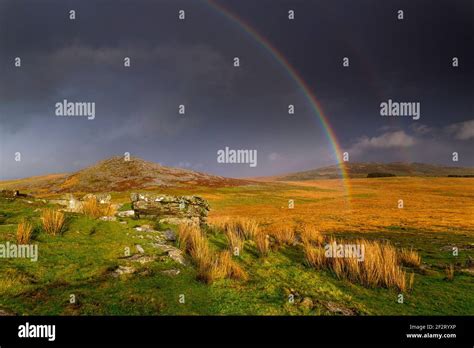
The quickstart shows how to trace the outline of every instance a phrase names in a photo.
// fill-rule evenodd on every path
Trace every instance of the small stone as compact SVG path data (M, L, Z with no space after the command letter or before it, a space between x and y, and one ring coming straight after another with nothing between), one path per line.
M347 316L352 316L356 314L353 310L344 306L344 305L328 301L325 305L327 309L331 312L338 314L341 314Z
M161 243L151 243L152 246L161 250L165 252L172 251L172 250L176 250L176 248L170 245Z
M134 217L135 215L135 214L134 210L127 210L125 211L121 211L117 213L117 216L122 217Z
M135 245L137 246L135 246L138 252L142 254L146 253L145 252L145 251L141 245L137 244Z
M117 277L126 274L132 274L136 272L136 270L134 267L128 266L118 266L117 268L112 274L113 277Z
M199 226L200 222L200 221L199 217L170 217L168 218L163 218L159 220L159 223L164 224L178 225L183 224L189 224L197 226Z
M164 238L168 241L176 241L176 236L175 232L169 229L167 231L166 229L163 233Z
M156 260L156 256L149 256L137 254L136 254L131 257L128 259L135 262L139 262L140 264L144 264L152 262Z
M149 225L143 225L141 226L135 227L135 230L141 232L155 232L155 230Z
M182 265L186 265L186 261L181 250L177 249L173 249L173 250L168 251L168 256L176 262L182 264Z
M102 216L104 217L100 217L99 220L104 221L116 221L116 217L112 216Z
M176 276L176 275L180 274L180 270L176 269L169 269L171 270L166 270L161 272L161 273L172 276Z

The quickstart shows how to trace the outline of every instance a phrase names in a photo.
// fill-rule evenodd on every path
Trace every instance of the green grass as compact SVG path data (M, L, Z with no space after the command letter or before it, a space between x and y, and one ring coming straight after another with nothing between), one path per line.
M428 271L412 270L416 273L414 290L405 294L405 303L397 303L398 291L382 288L368 288L337 279L328 271L315 271L304 264L303 252L299 246L285 247L264 258L258 256L253 242L246 242L244 250L238 261L250 276L248 281L221 280L209 286L196 280L196 272L192 266L180 266L164 255L161 250L151 247L151 239L138 237L147 234L133 230L135 226L149 224L159 229L175 228L147 220L119 219L128 223L98 221L76 214L67 214L67 229L61 236L49 236L41 230L39 218L41 211L46 205L37 202L30 204L23 200L0 200L0 243L15 241L16 224L25 216L37 226L33 242L39 245L39 262L19 259L0 259L0 308L22 315L335 315L328 308L328 302L362 315L433 315L437 314L454 315L474 314L473 276L458 273L452 282L444 281L444 265L452 263L464 263L469 256L474 257L471 233L432 233L393 226L377 233L364 233L364 239L389 239L397 247L412 247L419 250ZM158 257L155 261L143 265L123 259L125 248L129 247L133 255L137 242L145 249L146 254ZM137 273L116 278L111 276L111 271L119 265L131 265L137 269ZM310 309L288 302L289 292L297 293L296 302L306 297L313 299L314 308ZM213 247L218 250L226 247L225 238L221 233L209 233L208 237ZM460 245L460 255L454 258L446 245ZM181 272L178 276L165 275L161 271L178 268ZM338 237L351 238L361 237L353 233L338 233ZM240 193L235 189L226 203L230 204ZM68 303L71 294L76 296L76 304ZM185 304L178 303L180 294L185 294Z

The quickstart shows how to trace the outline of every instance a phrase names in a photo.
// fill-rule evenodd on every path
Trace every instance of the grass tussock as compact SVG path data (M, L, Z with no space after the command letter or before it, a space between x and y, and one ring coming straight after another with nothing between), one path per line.
M300 233L300 238L303 245L310 245L312 244L320 246L323 245L324 241L324 237L314 226L307 224L306 224L302 226Z
M258 234L259 230L259 223L254 220L246 218L241 218L238 222L238 226L239 226L245 238L245 239L250 240L254 239L257 234Z
M226 217L214 217L210 222L212 227L225 231L227 227L231 222L231 220L230 218L225 216Z
M258 233L255 237L254 239L256 246L258 252L260 256L264 257L267 256L270 250L270 245L269 236L265 233Z
M218 254L217 263L217 267L222 269L224 276L230 278L238 280L247 280L248 276L246 272L241 268L239 264L232 259L232 254L228 251L223 251Z
M406 266L420 267L421 263L421 258L419 254L415 251L412 249L401 249L398 254L399 259L402 264Z
M19 224L18 223L16 237L17 235L17 243L20 244L28 244L31 238L33 227L31 223L25 220L23 220Z
M244 241L241 237L241 235L236 233L232 230L228 230L230 231L226 231L226 237L228 245L229 248L232 254L237 256L241 254L243 250L244 246Z
M202 233L199 227L195 225L191 224L182 224L178 226L177 233L177 246L182 250L187 253L191 252L192 242L198 238L198 235L201 235Z
M450 281L454 281L455 269L453 264L449 264L451 265L446 266L445 271L445 280Z
M203 281L206 283L211 283L215 280L223 277L221 269L216 267L214 254L212 253L207 240L205 236L201 233L191 235L189 241L189 254L197 268L197 275L198 279Z
M292 245L295 243L296 237L295 231L293 226L289 225L282 225L275 227L270 230L270 234L275 240L278 245Z
M408 289L412 289L414 284L415 273L411 272L413 273L410 273L408 281Z
M323 248L321 247L315 247L309 243L304 243L303 245L303 249L306 261L308 265L317 269L321 269L326 265L325 260L325 252Z
M243 218L231 219L227 217L221 217L213 220L213 225L218 228L224 231L225 233L232 232L240 236L241 239L246 240L251 240L255 238L259 231L259 224L255 220L247 218Z
M57 210L51 209L44 209L41 215L41 220L44 231L50 235L54 235L53 236L61 234L65 224L65 214Z
M211 249L208 241L206 237L197 226L189 225L180 225L178 229L178 245L182 250L186 251L193 261L197 269L197 278L205 283L210 284L217 280L227 278L242 280L247 280L247 274L232 258L231 252L226 250L218 253Z
M402 291L409 289L413 286L413 277L411 275L407 285L406 273L400 265L396 249L391 244L364 240L350 241L350 244L364 245L364 260L360 261L355 257L326 257L325 250L323 247L313 245L307 242L303 246L305 257L308 264L318 269L326 268L332 271L338 278L361 284L368 287L377 287L396 288ZM344 244L344 242L331 239L328 244Z
M81 212L85 215L92 218L97 218L105 216L115 216L116 210L112 204L108 203L99 203L95 198L91 197L83 202L82 205Z

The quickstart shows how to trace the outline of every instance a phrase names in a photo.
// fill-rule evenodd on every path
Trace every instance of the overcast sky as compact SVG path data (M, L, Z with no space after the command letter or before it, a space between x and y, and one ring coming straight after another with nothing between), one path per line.
M336 163L336 158L323 128L302 89L267 49L239 25L205 1L152 0L50 1L0 0L0 179L74 171L105 158L127 152L151 161L232 177L270 175L313 168ZM349 152L351 161L410 161L466 166L474 166L474 2L470 0L422 1L341 1L223 0L217 2L242 19L274 46L303 78L322 105L343 149ZM258 166L242 165L217 164L217 150L227 147L234 149L254 149L258 151ZM388 100L420 103L420 119L380 116L380 103ZM95 120L84 117L59 117L55 115L55 103L65 100L95 103ZM288 9L295 9L295 21L287 20ZM186 10L186 20L178 20L178 9ZM131 68L123 67L123 57L131 57ZM288 104L295 104L295 115L287 115ZM350 57L350 67L342 67L342 57ZM397 20L398 9L404 10L405 20ZM452 152L459 152L459 162L452 163ZM240 57L240 67L233 67L233 57ZM459 67L452 67L452 57L459 57ZM186 106L185 116L178 113L180 103ZM70 9L76 10L76 20L69 20ZM21 57L21 67L15 67L14 57ZM14 161L16 152L21 152L21 162Z

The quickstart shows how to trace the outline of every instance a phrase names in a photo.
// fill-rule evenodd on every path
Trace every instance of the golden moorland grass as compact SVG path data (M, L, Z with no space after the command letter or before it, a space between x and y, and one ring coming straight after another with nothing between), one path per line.
M270 246L269 235L265 233L262 231L263 232L257 234L254 239L257 250L260 256L265 257L263 256L267 256L270 250Z
M96 199L91 197L83 202L82 205L81 211L83 214L92 218L98 218L104 216L115 216L116 210L112 204L108 203L99 203Z
M232 232L237 235L242 239L247 240L251 240L255 237L259 230L259 224L255 220L243 217L239 218L221 217L213 219L212 224L216 227L226 232Z
M18 244L28 244L30 241L33 229L33 227L31 223L25 220L22 220L18 225L16 235Z
M325 252L324 248L320 247L316 247L312 245L309 243L304 243L303 245L303 249L305 256L306 261L308 265L316 269L321 269L326 266L325 253Z
M295 225L302 221L317 228L322 234L340 232L351 233L377 232L384 229L399 228L409 228L437 232L474 230L474 186L471 178L433 178L411 177L395 177L393 178L363 179L352 179L348 181L350 200L340 180L320 180L299 182L275 183L261 189L243 187L226 191L204 190L200 194L205 198L209 198L215 209L211 210L209 218L211 224L215 219L232 218L249 218L262 224L283 225ZM295 203L294 209L288 209L288 199L293 199ZM398 209L398 202L402 198L405 208Z
M187 224L183 224L178 227L178 238L177 242L179 247L188 253L196 267L197 271L197 278L205 283L210 284L219 279L228 278L246 280L247 276L246 272L232 259L232 254L227 250L219 252L212 250L207 239L198 226Z
M326 235L337 236L339 232L363 236L366 233L382 232L419 231L436 234L438 232L456 234L474 230L474 186L470 178L447 178L395 177L378 179L349 179L348 183L350 187L349 194L344 188L341 180L320 180L300 182L274 183L270 184L267 190L259 188L238 188L223 192L212 192L210 198L216 209L210 213L209 220L228 218L250 218L258 222L260 226L277 226L284 231L284 227L296 226L297 235L304 244L307 262L317 268L330 267L335 273L365 285L391 287L402 289L411 289L414 281L414 273L407 275L401 266L420 267L421 263L420 255L412 249L396 250L392 247L383 245L370 245L366 251L369 259L363 266L350 262L328 261L322 258L322 254L317 247L323 245ZM261 234L257 234L255 241L261 254L266 255L270 249L267 239ZM453 279L454 268L448 267L446 271L446 279ZM295 205L293 209L288 208L288 199L294 199ZM399 200L403 200L403 208L399 208ZM277 236L283 232L276 231Z
M238 220L239 227L241 230L245 238L249 240L254 239L257 234L259 231L259 226L258 222L252 219L248 218L242 218Z
M360 239L349 243L364 246L364 259L361 261L354 257L327 257L324 248L320 246L315 246L309 243L303 243L303 249L307 264L317 269L321 269L326 268L330 270L339 278L344 279L361 284L368 287L377 287L396 288L402 291L409 289L413 286L414 278L414 274L410 275L407 283L407 278L406 273L399 264L403 261L399 259L397 251L393 246L386 242L369 241ZM344 241L331 238L327 244L345 244Z
M198 226L191 224L179 224L177 232L177 244L180 249L188 253L190 252L192 245L192 240L195 240L201 232Z
M197 189L195 193L209 200L212 207L209 217L209 223L221 226L221 230L233 230L246 240L253 240L260 254L267 255L270 249L270 241L267 236L272 231L265 228L269 226L278 226L282 230L292 227L296 235L308 248L315 248L323 244L327 235L337 236L339 232L351 234L360 234L362 239L364 233L416 230L420 230L426 233L463 233L474 230L474 186L471 178L442 178L397 177L374 179L349 179L350 192L345 190L341 180L321 180L285 183L276 183L218 189L204 187ZM409 250L397 251L397 262L407 266L416 266L420 263L419 256ZM345 274L344 268L357 267L353 265L334 265L335 273ZM183 194L188 192L184 189L164 189L160 191L172 194ZM314 264L318 263L318 253L307 254ZM292 199L296 202L294 209L288 209L288 199ZM401 198L404 203L403 209L398 209L398 202ZM129 198L124 193L121 197L125 203ZM384 281L380 283L398 283L394 280ZM409 288L411 276L405 286ZM283 232L276 231L277 236ZM394 267L392 274L397 272Z
M421 264L421 258L419 254L417 252L412 249L407 249L403 248L398 252L398 256L402 264L403 264L407 266L419 267Z
M325 239L314 226L304 224L296 230L299 230L299 242L294 227L289 225L279 226L268 226L263 229L259 229L254 238L256 248L260 256L267 256L272 247L285 245L293 247L301 243L307 264L316 269L329 269L339 278L344 279L370 287L377 287L396 288L402 291L413 288L414 274L407 275L401 265L419 267L421 263L421 258L417 252L412 249L397 249L387 242L372 241L361 239L349 242L331 237L327 241L327 245L337 245L349 243L364 247L364 257L362 261L355 257L326 257L324 245ZM230 250L243 247L244 241L235 229L230 229L225 226L236 226L230 219L225 219L224 231ZM215 278L219 278L219 267L215 269L211 268L213 260L209 255L207 242L199 238L198 248L206 251L202 252L210 261L205 266L206 271L198 272L205 275L204 279L209 278L208 282ZM192 257L197 260L197 255ZM202 236L201 232L196 235Z
M324 241L324 236L313 226L308 224L304 224L301 228L300 233L300 238L302 243L305 244L309 244L322 245Z
M248 276L246 272L232 259L232 254L228 251L223 251L218 254L218 267L221 267L224 271L224 277L227 277L238 280L247 280Z
M435 236L437 232L457 234L474 232L474 207L473 203L474 191L473 179L454 178L383 178L379 179L351 179L351 205L348 204L339 180L324 180L300 183L282 184L282 190L274 189L277 185L262 189L253 187L235 187L231 189L199 188L194 193L210 200L211 208L209 221L222 220L245 219L253 221L257 231L251 241L244 241L251 247L257 246L266 255L270 249L270 241L266 236L270 233L269 226L293 226L297 239L303 243L291 247L291 253L282 253L284 260L300 263L304 262L315 268L326 270L344 279L370 287L412 288L416 277L406 266L412 267L421 262L409 249L412 244L425 255L424 245L430 232ZM185 248L188 255L194 244L195 265L201 262L198 276L203 281L211 283L218 279L229 278L246 279L247 273L238 265L243 264L258 280L254 263L262 260L253 260L249 252L242 263L236 263L229 250L217 251L222 246L223 236L215 244L194 242ZM397 249L385 258L378 250L386 250L381 246L374 247L375 252L373 258L366 249L366 257L373 259L366 265L350 261L328 261L324 254L324 243L330 241L330 235L340 241L345 238L377 238L377 232L381 232L379 237L390 239L391 231L398 233L394 241L408 248L404 251ZM443 293L444 288L431 292L430 288L439 286L439 274L431 277L420 272L416 276L422 279L413 295L412 300ZM359 297L367 296L367 307L373 310L378 296L385 299L385 292L372 292L367 289L356 289L354 299L357 304ZM313 286L317 289L320 279L326 279L326 272L314 272ZM453 280L455 271L454 264L446 267L446 280ZM431 302L418 301L417 308L425 306L424 313L432 313ZM465 279L461 271L453 284L445 283L452 290ZM122 203L129 202L129 193L115 193ZM288 209L288 199L295 199L295 209ZM404 208L399 210L396 206L398 199L404 199ZM352 296L354 287L339 288ZM281 261L281 255L275 253L269 260ZM308 278L313 272L309 267L303 275ZM183 190L168 193L186 194L190 192ZM433 264L429 253L425 262ZM452 313L447 306L437 308ZM465 298L460 297L460 309ZM435 258L434 264L439 264ZM303 247L304 253L299 251Z
M243 250L244 245L244 241L239 234L232 230L227 230L225 233L228 244L230 250L232 254L240 255Z
M278 246L279 245L293 245L296 241L296 236L294 226L290 225L278 225L270 228L269 229L269 233L275 240Z
M43 210L40 218L43 228L45 232L51 235L59 235L64 227L65 221L65 214L60 211L52 209Z
M409 289L413 289L414 284L415 274L414 272L411 272L408 279L408 283L407 288Z
M197 233L195 234L191 234L188 241L189 245L189 254L197 268L197 275L199 279L207 283L212 283L215 279L222 278L224 275L222 268L218 267L216 263L216 259L210 248L207 240L205 236L201 233Z

